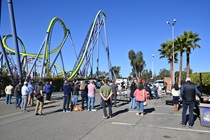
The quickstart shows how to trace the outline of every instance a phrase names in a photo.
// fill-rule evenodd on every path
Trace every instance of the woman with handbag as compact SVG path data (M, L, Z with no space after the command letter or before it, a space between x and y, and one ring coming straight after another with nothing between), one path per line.
M143 84L139 83L137 86L137 88L134 93L134 98L135 96L137 107L137 111L136 115L140 115L140 113L142 117L144 114L144 103L147 99L147 95L148 97L146 90L144 88Z

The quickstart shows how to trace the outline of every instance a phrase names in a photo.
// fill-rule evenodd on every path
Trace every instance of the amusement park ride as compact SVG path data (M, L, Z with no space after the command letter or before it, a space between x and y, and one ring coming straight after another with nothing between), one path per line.
M87 78L88 70L92 73L89 75L93 76L93 57L96 56L96 78L98 78L97 74L99 70L99 45L101 44L104 46L107 57L109 77L110 80L116 77L112 69L110 58L109 47L107 37L106 26L105 22L106 18L105 12L101 10L97 13L90 27L83 44L78 55L77 55L71 34L69 30L61 19L57 17L53 18L50 23L46 32L45 38L38 52L36 53L29 53L27 52L22 40L16 35L16 31L12 1L13 0L8 0L8 6L10 14L10 18L11 26L13 34L11 35L5 35L2 39L0 34L0 49L1 47L0 60L1 63L0 68L5 69L9 72L10 77L18 76L19 78L23 78L30 79L32 74L37 72L37 69L39 69L40 78L55 75L62 77L65 79L69 80L73 78L78 75L83 78ZM63 58L62 49L68 37L70 38L74 51L76 58L76 62L70 62L75 64L71 70L65 70L66 64ZM51 37L55 23L59 23L62 27L63 33L63 38L60 44L56 48L52 49L51 45ZM8 46L7 40L12 37L14 40L14 49ZM19 52L18 41L21 46L22 50L23 51ZM56 63L59 58L61 62L61 67ZM14 54L16 57L16 64L14 61ZM0 5L2 8L2 0L0 0ZM26 72L26 75L22 76L23 72ZM97 54L93 53L94 51L98 52ZM52 54L55 55L52 60ZM103 43L98 43L101 41ZM1 10L0 15L1 17Z

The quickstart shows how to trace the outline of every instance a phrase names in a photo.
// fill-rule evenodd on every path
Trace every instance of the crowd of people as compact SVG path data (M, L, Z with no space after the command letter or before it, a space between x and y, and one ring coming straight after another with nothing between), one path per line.
M196 96L199 98L201 98L201 94L197 87L194 83L192 83L190 78L188 77L185 82L181 85L178 85L176 82L173 86L171 92L173 97L174 111L179 111L180 103L181 101L182 103L182 109L183 107L182 114L182 121L181 123L183 127L185 127L187 123L186 113L188 108L189 108L189 128L193 128L192 127L194 124L194 115L193 111L195 107L198 118L200 115L198 105L198 100L196 100ZM138 113L137 111L136 115L144 115L144 103L146 103L147 99L158 99L158 86L157 88L154 84L151 88L148 84L145 84L137 83L137 80L133 80L130 87L130 109L134 109L137 108ZM166 87L164 87L165 93L166 91Z
M44 84L41 82L39 82L36 86L35 84L31 79L30 81L26 81L22 83L21 80L14 88L13 85L11 83L5 88L6 98L5 104L12 104L11 99L11 98L14 93L15 99L15 108L17 109L21 109L22 112L28 112L27 107L28 105L33 106L35 106L35 115L43 115L42 111L44 102L44 93L43 88ZM46 100L50 100L53 88L52 81L48 81L50 82L47 82L45 87L46 91ZM33 102L35 101L34 96L36 99L36 103ZM39 114L38 112L39 109Z
M88 81L64 81L63 88L63 112L71 112L74 106L78 106L78 98L81 93L81 106L83 110L93 111L97 111L95 108L96 86L93 80ZM32 80L28 82L26 80L23 84L20 82L16 85L14 89L15 101L15 105L16 109L20 109L24 112L27 112L27 105L35 106L36 104L35 111L35 115L44 115L42 111L44 103L44 93L43 89L44 83L40 82L35 86ZM201 94L194 83L192 83L190 78L187 78L185 83L180 86L176 83L173 86L172 91L174 107L174 111L179 111L180 98L182 101L182 105L183 109L182 114L182 120L181 124L185 127L187 122L186 117L186 112L189 106L189 126L190 128L194 125L193 110L196 105L196 95L201 98ZM141 82L137 82L137 80L133 80L130 86L130 106L129 104L130 109L137 109L136 115L144 116L144 107L147 99L158 99L158 90L156 86L151 87L147 84L142 84ZM100 95L100 104L103 109L103 118L112 118L112 102L115 108L116 106L117 108L116 101L118 91L124 88L121 84L116 84L114 80L110 84L107 80L103 80L99 91ZM45 88L46 100L51 100L52 90L53 92L53 86L52 81L48 81L50 82L46 82ZM13 91L13 87L10 83L5 89L6 97L5 104L11 104L11 96ZM34 103L34 96L36 99L36 103ZM108 108L108 114L107 111L107 106Z

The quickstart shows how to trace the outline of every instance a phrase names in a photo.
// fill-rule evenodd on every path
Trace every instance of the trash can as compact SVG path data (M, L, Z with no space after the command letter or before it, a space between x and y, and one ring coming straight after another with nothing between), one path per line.
M210 127L210 97L202 97L201 102L199 106L200 110L200 122L201 126L203 126Z

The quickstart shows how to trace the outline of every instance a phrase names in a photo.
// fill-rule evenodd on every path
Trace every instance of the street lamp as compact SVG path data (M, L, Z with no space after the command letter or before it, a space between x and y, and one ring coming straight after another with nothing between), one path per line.
M153 62L154 54L152 54L152 80L154 77L154 73Z
M173 65L172 72L173 70L172 77L172 84L176 83L175 82L175 77L174 64L174 27L176 23L176 18L175 20L174 18L173 23L168 22L170 21L165 22L172 27L172 34L173 48Z

